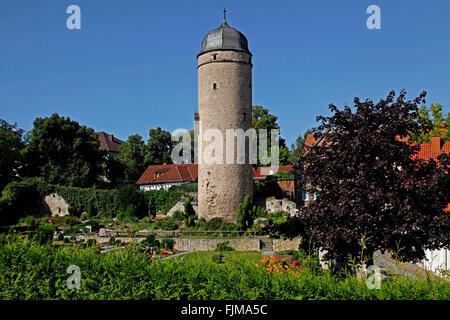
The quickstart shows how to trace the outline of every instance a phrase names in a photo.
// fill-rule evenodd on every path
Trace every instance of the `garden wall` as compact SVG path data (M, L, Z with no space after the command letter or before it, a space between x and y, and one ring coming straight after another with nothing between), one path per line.
M260 251L260 240L257 238L251 238L229 239L175 239L175 244L174 248L179 251L185 251L189 252L200 251L210 251L214 250L219 242L228 241L231 247L238 251Z
M272 239L273 247L273 251L278 252L290 250L296 250L298 249L301 242L301 238L295 238L291 240L277 239Z

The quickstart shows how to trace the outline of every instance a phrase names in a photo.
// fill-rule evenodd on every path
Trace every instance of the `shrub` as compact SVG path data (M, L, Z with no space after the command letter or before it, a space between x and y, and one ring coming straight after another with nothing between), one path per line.
M20 218L36 214L39 212L41 204L41 197L46 194L51 192L52 187L43 181L44 180L33 178L28 178L20 181L14 181L8 184L4 189L0 198L0 223L5 224L15 224Z
M49 244L52 242L54 233L56 231L56 227L51 225L42 225L40 226L39 226L36 232L30 232L29 236L28 236L31 241L34 241L41 245Z
M224 260L224 256L220 251L219 253L215 253L211 255L211 261L215 263L220 264L224 263L223 258Z
M210 253L194 253L185 255L181 258L169 259L153 263L145 253L132 246L126 249L114 251L99 255L94 255L91 250L71 247L52 248L48 246L37 246L9 235L0 240L0 268L3 272L0 284L0 300L45 300L89 300L124 299L161 300L165 299L180 300L284 300L302 299L307 300L315 299L338 300L400 299L417 300L432 299L447 300L450 295L450 287L447 281L440 279L429 279L406 277L394 277L381 281L381 290L370 290L364 281L359 281L354 275L341 278L333 276L330 272L322 270L316 274L311 274L306 267L300 274L287 271L276 273L255 265L260 259L259 255L241 252L223 252L223 263L211 262ZM80 290L68 290L66 268L71 265L78 265L82 271L82 281Z
M190 196L185 200L184 205L184 220L187 227L191 227L194 226L195 222L195 218L196 214L194 209L191 203L192 199L192 197Z
M169 220L157 221L153 224L154 229L161 230L176 230L180 227L171 219L167 219Z
M151 247L159 247L160 243L159 244L159 240L157 240L155 234L151 233L152 234L147 235L145 239L139 243L142 244L140 245Z
M92 239L87 239L86 243L85 244L86 248L90 248L96 246L97 242L96 240L91 238Z
M194 184L186 184L188 185L183 185L173 186L168 189L169 192L198 192L198 186Z
M87 212L87 218L91 218L95 216L96 215L95 208L93 202L90 202L89 205Z
M173 250L174 246L174 239L168 236L164 236L161 240L161 247L168 250Z
M243 201L238 207L236 213L236 219L238 227L242 230L246 230L252 226L254 217L253 216L253 203L250 197L251 196L246 195Z
M124 210L123 208L119 209L119 211L117 215L117 219L121 222L125 223L128 222L133 222L137 221L136 213L136 209L133 204L132 206L131 204L129 205Z
M180 210L176 210L173 214L172 216L173 220L178 221L184 221L184 212Z
M273 196L278 199L282 198L283 194L282 190L278 184L277 179L277 177L273 175L269 175L263 180L257 180L255 181L256 193L256 197L265 198L272 196Z

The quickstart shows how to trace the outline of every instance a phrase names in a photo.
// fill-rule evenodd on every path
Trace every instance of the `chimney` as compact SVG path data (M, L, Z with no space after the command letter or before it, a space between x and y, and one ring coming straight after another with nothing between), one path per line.
M109 135L109 140L112 141L113 141L113 135L111 135L113 134Z
M431 148L432 154L439 154L441 151L440 140L440 136L432 136L431 139Z

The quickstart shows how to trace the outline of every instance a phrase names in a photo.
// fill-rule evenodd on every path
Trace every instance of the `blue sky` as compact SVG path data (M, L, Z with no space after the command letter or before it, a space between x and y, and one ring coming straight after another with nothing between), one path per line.
M419 1L411 0L368 1L362 0L228 1L78 0L0 0L0 118L16 123L25 130L31 130L34 118L48 116L56 112L100 131L105 131L123 139L137 132L147 141L149 129L159 126L170 131L180 128L193 129L193 113L197 108L197 81L196 56L199 52L202 38L221 23L223 7L227 8L228 23L246 35L253 58L253 103L267 107L278 117L282 135L290 145L298 135L316 124L316 115L328 113L328 104L333 103L340 107L352 103L354 96L377 101L391 90L407 89L409 98L413 98L423 90L428 91L427 104L438 102L444 105L445 111L450 111L450 0ZM81 7L81 30L67 30L66 25L66 9L71 3ZM366 28L367 8L371 3L381 7L381 30L370 30Z

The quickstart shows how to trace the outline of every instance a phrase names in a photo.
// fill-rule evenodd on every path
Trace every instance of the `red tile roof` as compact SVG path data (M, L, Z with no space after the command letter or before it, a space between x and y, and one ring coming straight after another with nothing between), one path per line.
M120 145L124 142L111 135L104 132L96 132L97 135L100 143L100 147L99 148L100 150L104 150L110 152L119 152L119 149Z
M150 184L157 183L180 182L195 182L198 178L198 164L165 164L161 165L150 165L135 184ZM257 169L253 168L253 178L256 180L264 180L270 173L271 167L258 167ZM278 171L293 172L293 165L288 165L286 166L279 166Z
M439 136L435 136L431 137L431 142L425 142L421 144L421 148L417 156L418 159L422 159L427 160L434 159L436 160L439 155L443 153L450 153L450 141L442 141Z
M257 169L253 168L253 176L254 180L263 180L269 175L271 175L271 170L274 170L270 167L258 167ZM288 165L284 166L280 166L278 167L278 171L282 171L290 173L293 173L294 167L293 169L293 165Z
M165 164L161 165L150 165L138 180L135 184L150 184L157 183L180 182L193 182L197 181L198 177L198 168L197 164Z

